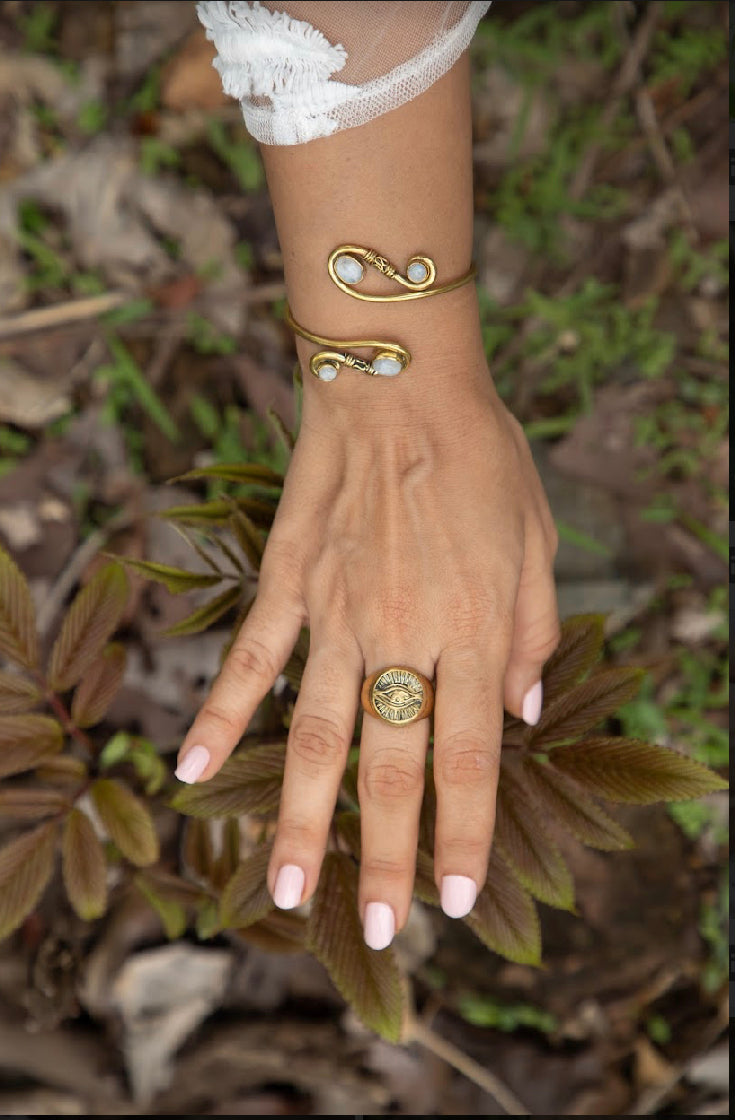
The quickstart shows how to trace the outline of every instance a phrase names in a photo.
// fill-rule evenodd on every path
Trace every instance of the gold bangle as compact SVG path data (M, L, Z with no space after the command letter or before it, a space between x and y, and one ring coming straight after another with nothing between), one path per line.
M309 361L311 373L320 380L331 381L335 379L340 365L351 367L370 375L393 376L406 369L411 359L410 352L397 343L372 340L350 340L346 341L330 339L312 333L295 321L287 304L284 315L285 320L298 335L318 345L330 347L313 355ZM371 347L377 349L370 360L361 359L350 353L348 348L360 348Z
M457 279L436 287L432 287L436 277L436 265L430 257L419 254L412 256L407 263L407 275L403 276L392 263L372 249L354 245L347 244L339 246L330 253L327 264L327 269L331 279L340 290L354 298L370 302L391 302L408 301L451 291L475 279L477 269L473 263L467 274ZM391 295L372 295L357 291L354 286L362 281L365 271L361 260L408 290L404 293Z

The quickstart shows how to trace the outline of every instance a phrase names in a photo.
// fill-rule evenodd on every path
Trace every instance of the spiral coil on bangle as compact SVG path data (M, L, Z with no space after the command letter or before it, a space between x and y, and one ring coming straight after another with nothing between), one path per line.
M335 380L340 364L356 369L369 375L393 376L403 371L409 365L411 358L410 352L397 343L374 340L335 340L314 334L296 322L291 313L290 308L286 305L284 318L294 331L302 337L318 345L331 347L327 350L322 350L313 355L310 360L310 371L317 378L324 381ZM351 353L351 348L375 348L372 359L368 360L362 359Z

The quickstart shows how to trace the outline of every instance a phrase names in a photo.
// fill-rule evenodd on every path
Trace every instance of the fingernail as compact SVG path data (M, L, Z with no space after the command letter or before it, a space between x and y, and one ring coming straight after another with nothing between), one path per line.
M278 908L288 910L300 905L305 879L304 871L296 865L285 865L280 868L276 880L273 895L273 900Z
M442 877L441 890L441 906L446 915L452 918L462 918L472 910L477 896L477 888L475 883L471 878L460 875L446 875Z
M203 746L195 744L187 753L175 770L175 775L180 781L191 784L197 781L207 767L210 761L210 752Z
M524 697L522 707L522 718L525 723L530 726L535 726L539 721L542 706L543 694L543 689L542 682L538 681L528 690Z
M395 918L392 910L388 905L381 902L371 902L366 905L364 923L364 938L367 946L375 950L382 950L391 944L395 931Z

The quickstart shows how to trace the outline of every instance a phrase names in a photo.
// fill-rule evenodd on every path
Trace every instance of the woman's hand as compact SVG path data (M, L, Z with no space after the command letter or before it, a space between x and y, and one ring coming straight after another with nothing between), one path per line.
M435 874L444 910L455 918L469 912L484 881L492 837L504 708L532 725L540 718L542 665L558 643L559 628L552 569L557 533L522 429L498 399L484 361L476 352L459 359L455 391L438 405L429 393L414 390L410 398L382 380L343 370L336 383L308 385L301 429L262 563L257 598L180 752L179 776L188 781L212 778L236 745L260 703L287 662L302 625L310 626L310 652L289 730L283 791L267 883L277 905L288 909L310 898L316 886L365 676L390 664L406 664L435 679L434 770L437 798ZM358 785L363 827L359 902L368 945L382 949L405 923L411 902L429 720L396 728L366 713L363 720ZM412 368L397 381L423 388L421 368ZM355 394L367 403L355 410ZM350 408L336 403L352 396Z

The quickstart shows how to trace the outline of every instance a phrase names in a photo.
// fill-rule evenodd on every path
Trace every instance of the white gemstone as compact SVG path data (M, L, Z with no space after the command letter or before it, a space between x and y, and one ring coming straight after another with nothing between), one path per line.
M409 265L407 272L408 278L414 283L420 283L424 281L428 275L428 269L424 263L417 261Z
M332 381L338 376L338 368L332 364L326 363L319 367L318 372L319 378L324 381Z
M377 374L385 376L394 376L402 371L402 366L399 360L389 357L384 357L373 360L372 365Z
M350 255L342 254L335 259L334 267L337 274L341 280L348 284L353 284L357 283L362 279L364 272L363 267L359 261Z

